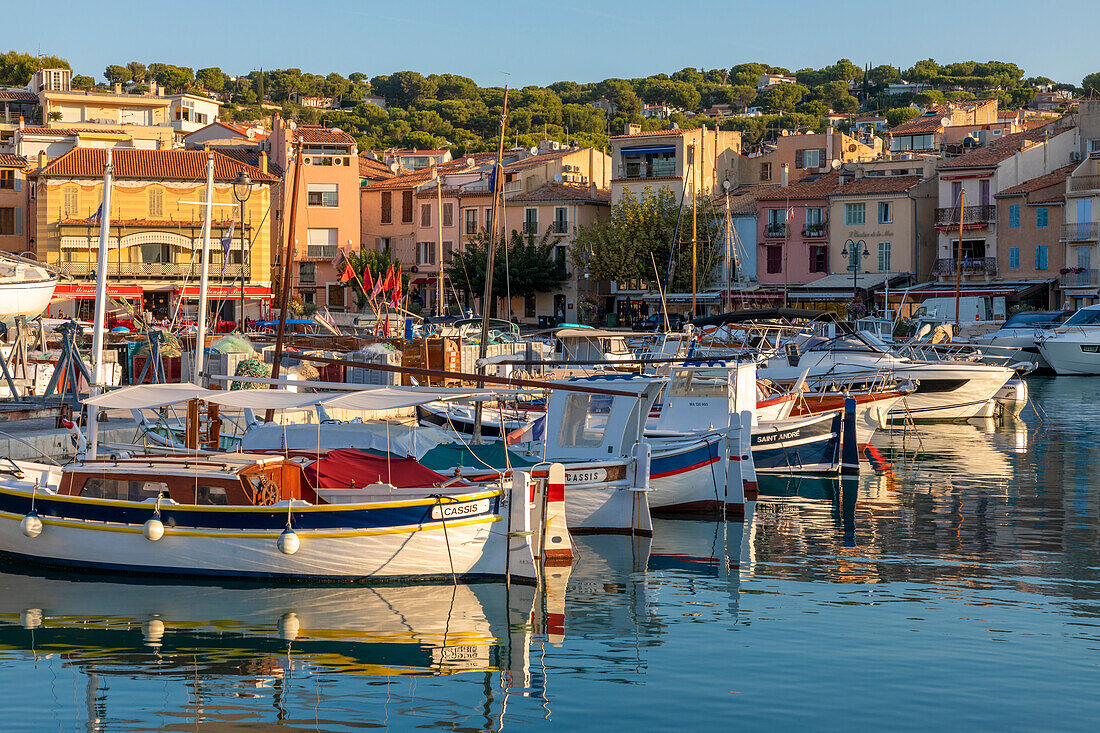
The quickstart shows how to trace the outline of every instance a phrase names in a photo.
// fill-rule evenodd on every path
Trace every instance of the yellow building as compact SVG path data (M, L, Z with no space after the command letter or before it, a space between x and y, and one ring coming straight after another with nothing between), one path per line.
M265 157L257 168L223 154L198 150L147 150L115 148L111 153L114 179L110 211L111 231L107 269L109 292L136 302L140 297L143 310L153 312L156 318L172 318L180 301L183 314L194 313L197 297L203 222L203 207L208 155L212 155L215 163L210 263L211 301L222 302L222 317L232 320L238 316L243 274L246 318L264 317L270 298L271 248L269 207L273 188L280 180L266 171ZM40 261L56 266L78 284L61 284L57 291L71 300L52 307L54 314L76 315L90 313L89 286L95 282L99 226L95 215L102 202L106 149L76 147L30 176L35 236L30 244ZM253 182L242 216L234 194L234 182L243 170ZM233 236L224 269L222 241L232 229Z

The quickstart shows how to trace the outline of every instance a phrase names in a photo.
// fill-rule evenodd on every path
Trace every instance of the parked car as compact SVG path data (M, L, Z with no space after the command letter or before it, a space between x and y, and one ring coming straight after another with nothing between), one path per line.
M658 332L665 330L665 322L664 315L658 312L650 315L642 323L642 330ZM668 313L668 322L669 328L673 331L682 331L686 319L682 314L676 313Z

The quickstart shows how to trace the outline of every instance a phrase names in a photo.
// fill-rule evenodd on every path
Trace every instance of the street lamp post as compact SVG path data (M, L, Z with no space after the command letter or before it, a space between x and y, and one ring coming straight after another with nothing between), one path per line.
M848 268L852 271L853 279L853 305L857 299L858 293L857 277L862 265L862 257L871 256L864 240L857 240L847 239L842 250L841 255L847 257L849 261Z
M244 205L250 197L252 192L252 180L242 168L233 184L233 191L234 197L239 203L241 223L241 256L240 260L241 272L240 305L240 312L237 319L241 334L245 334L244 321L245 297L245 261L246 257L245 242Z

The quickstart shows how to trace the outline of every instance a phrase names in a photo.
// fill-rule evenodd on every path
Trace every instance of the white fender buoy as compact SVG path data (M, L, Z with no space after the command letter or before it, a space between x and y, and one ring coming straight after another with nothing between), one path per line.
M165 625L160 619L154 618L147 621L143 626L143 635L146 645L155 648L160 647L165 631Z
M40 627L43 623L44 615L42 610L37 608L30 608L23 611L20 615L20 622L24 629L31 630Z
M25 515L21 522L21 529L24 535L30 538L34 538L40 535L43 530L43 523L36 511L33 510Z
M144 537L149 540L155 542L162 538L165 531L164 526L160 519L153 517L144 524L142 532Z
M300 625L300 621L294 612L289 612L281 616L277 623L279 637L284 640L290 642L296 640L299 633Z
M300 549L300 540L297 534L288 527L279 536L277 542L278 549L284 554L289 555L295 554Z

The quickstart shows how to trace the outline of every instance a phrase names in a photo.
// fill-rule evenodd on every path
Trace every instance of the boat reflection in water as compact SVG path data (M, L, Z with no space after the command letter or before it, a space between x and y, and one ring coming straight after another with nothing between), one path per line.
M532 642L548 633L545 607L563 606L568 571L548 571L546 598L532 586L499 583L366 586L266 585L251 583L208 585L133 583L118 577L75 581L28 566L0 566L0 659L26 659L29 652L40 666L50 664L80 670L87 678L89 730L108 718L132 721L144 712L154 718L190 704L197 720L236 719L240 714L213 700L235 687L234 697L271 696L280 721L310 717L322 689L309 677L333 673L386 677L386 699L397 703L403 695L387 688L394 677L436 677L475 672L484 702L472 725L498 728L508 694L543 696L532 674ZM186 700L151 702L147 678L177 677ZM123 689L144 688L136 704L121 698L102 678L111 675L129 680ZM257 706L253 713L263 717L273 708ZM456 722L471 710L448 712ZM50 725L47 719L27 722L35 727Z

